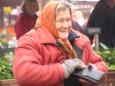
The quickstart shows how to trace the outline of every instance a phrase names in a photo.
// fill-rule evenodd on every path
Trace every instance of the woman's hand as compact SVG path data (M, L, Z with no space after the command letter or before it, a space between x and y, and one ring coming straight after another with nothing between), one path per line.
M91 83L85 80L80 78L79 81L85 86L89 86L93 83Z

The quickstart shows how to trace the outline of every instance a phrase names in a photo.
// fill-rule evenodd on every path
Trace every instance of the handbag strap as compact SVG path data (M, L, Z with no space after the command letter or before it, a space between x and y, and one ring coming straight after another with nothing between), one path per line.
M75 50L79 59L82 59L82 53L83 53L82 49L81 49L76 45L74 44L74 40L75 38L79 38L81 36L77 36L74 32L70 32L69 37L68 35L68 40L69 40L72 46ZM81 83L80 83L78 79L80 78L78 77L76 77L72 74L68 79L64 79L64 86L85 86Z
M82 56L83 52L82 49L81 49L77 46L74 44L72 45L75 50L77 53L78 58L82 60Z
M69 36L68 37L69 40L72 46L75 50L77 54L78 58L82 60L82 58L83 50L76 45L74 43L75 38L79 38L81 36L79 36L73 32L70 32Z

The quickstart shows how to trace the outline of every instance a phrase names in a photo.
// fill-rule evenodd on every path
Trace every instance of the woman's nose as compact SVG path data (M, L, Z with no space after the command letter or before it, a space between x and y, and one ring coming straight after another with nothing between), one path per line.
M67 21L64 21L63 23L63 27L68 27L69 25Z

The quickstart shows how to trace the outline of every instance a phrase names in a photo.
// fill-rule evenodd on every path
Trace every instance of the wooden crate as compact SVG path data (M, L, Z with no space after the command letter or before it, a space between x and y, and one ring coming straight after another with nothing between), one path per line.
M108 85L106 86L115 86L115 70L111 71L109 71L108 76L108 84L107 82Z
M16 80L14 79L9 79L7 80L0 80L0 86L19 86L16 82Z
M115 86L115 70L109 70L108 74L107 75L107 80L103 80L98 86Z
M115 86L115 70L113 71L109 71L107 75L108 80L107 81L103 81L97 86ZM14 79L10 79L8 80L0 80L0 86L19 86L16 82L16 80Z

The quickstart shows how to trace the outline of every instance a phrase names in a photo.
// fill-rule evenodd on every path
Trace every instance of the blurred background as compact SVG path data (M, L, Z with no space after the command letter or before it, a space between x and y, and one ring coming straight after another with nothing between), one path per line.
M5 40L8 40L12 38L12 36L14 40L15 38L15 34L14 29L13 27L16 20L16 16L20 13L20 5L22 0L0 0L0 32L1 34L5 34L7 33L8 38ZM82 11L80 12L84 15L83 16L81 16L85 18L80 20L79 18L79 22L82 26L83 24L81 23L86 23L89 16L91 12L98 0L68 0L68 1L76 6L76 10ZM38 10L42 10L43 6L50 0L38 0L38 4L40 9ZM80 15L79 17L81 17Z
M20 14L21 10L21 4L23 0L0 0L0 48L14 48L16 45L16 37L14 29L14 25L16 21L16 17ZM73 4L75 9L74 10L74 11L78 11L76 15L77 15L76 19L77 21L80 26L85 27L85 26L87 23L87 21L91 12L96 4L99 0L67 0L72 4ZM49 0L37 0L39 7L39 12L41 11L44 6Z
M16 47L16 43L17 41L14 29L14 24L16 23L16 19L19 14L20 14L21 10L21 4L23 0L0 0L0 74L0 80L3 79L10 79L14 78L13 74L11 69L13 61L14 49ZM77 20L78 23L82 29L87 29L84 27L87 27L87 22L92 12L96 5L99 0L68 0L73 6L73 8L75 12L75 18L73 14L73 16L75 20ZM108 77L109 83L106 85L104 84L99 86L114 86L115 86L115 48L113 49L109 49L104 45L100 43L101 47L104 49L96 52L101 55L109 66L109 70L114 70L114 71L109 73L109 79ZM39 12L36 14L40 13L40 10L41 12L44 6L49 0L37 0L39 7ZM96 33L100 31L92 30L94 31L89 31L92 33ZM98 42L96 42L98 46L97 47L97 51L99 47L99 40L96 41ZM0 86L1 86L1 82L0 82ZM3 58L1 58L1 57L5 57ZM96 35L97 37L97 34ZM92 45L93 47L93 44Z

